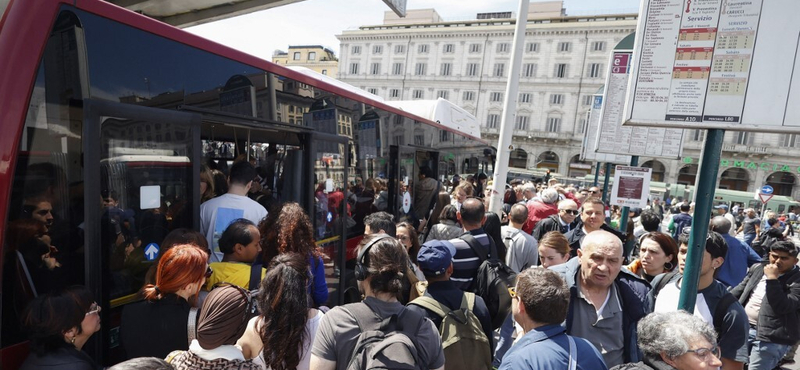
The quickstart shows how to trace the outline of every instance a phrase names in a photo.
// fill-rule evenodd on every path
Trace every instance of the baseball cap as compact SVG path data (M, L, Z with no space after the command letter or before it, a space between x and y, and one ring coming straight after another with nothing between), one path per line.
M728 206L725 204L721 204L714 207L716 209L721 209L728 210Z
M454 245L448 241L442 240L431 240L426 242L421 246L417 256L417 262L424 275L429 276L438 276L444 273L451 264L455 251Z

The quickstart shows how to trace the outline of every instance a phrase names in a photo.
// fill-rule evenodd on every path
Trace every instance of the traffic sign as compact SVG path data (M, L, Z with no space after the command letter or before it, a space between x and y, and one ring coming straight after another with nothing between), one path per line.
M774 192L774 190L772 186L768 185L763 185L760 190L760 194L768 195L772 195Z
M144 252L147 261L154 261L157 257L159 253L159 246L155 243L150 243L145 247Z
M766 204L773 196L773 194L769 194L759 193L759 199L761 200L762 204Z

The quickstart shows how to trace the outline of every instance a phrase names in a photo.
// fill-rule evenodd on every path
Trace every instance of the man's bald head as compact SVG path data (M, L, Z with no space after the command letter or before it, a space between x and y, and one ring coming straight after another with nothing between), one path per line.
M523 224L527 220L528 214L528 210L526 206L522 204L514 204L511 208L509 215L509 220L516 224Z
M485 208L483 203L481 200L474 198L467 198L462 204L460 211L459 211L462 224L473 225L480 226L485 216Z
M622 267L623 257L622 241L613 234L603 230L598 230L590 233L585 237L578 252L581 268L580 272L581 284L588 288L597 288L608 289L617 277Z
M583 250L583 254L590 254L598 248L610 248L618 251L620 256L622 256L623 248L621 240L616 235L604 230L597 230L586 235L581 244L581 249Z
M732 226L730 221L723 216L716 216L712 218L709 226L710 230L722 234L728 234Z

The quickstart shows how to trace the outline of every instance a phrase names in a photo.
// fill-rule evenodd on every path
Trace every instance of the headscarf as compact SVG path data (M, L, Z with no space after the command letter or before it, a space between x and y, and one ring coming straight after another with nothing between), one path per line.
M246 312L248 304L248 292L236 286L227 285L215 288L210 292L203 303L197 325L197 339L201 347L208 350L217 348L223 345L233 345L245 332L248 319Z

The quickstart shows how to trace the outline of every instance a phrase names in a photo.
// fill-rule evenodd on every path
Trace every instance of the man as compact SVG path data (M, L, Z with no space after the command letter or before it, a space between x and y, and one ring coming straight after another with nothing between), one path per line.
M714 279L715 273L725 262L724 257L727 253L727 246L722 236L718 233L711 231L705 242L705 248L700 268L700 275L697 287L697 298L694 310L694 315L701 317L714 326L718 334L718 342L721 353L722 370L742 369L747 356L737 356L737 352L745 343L749 327L744 309L734 297L726 298L729 294L725 286ZM662 274L655 278L652 283L654 289L649 293L648 298L653 304L654 312L671 312L677 310L677 303L680 298L681 279L684 272L688 248L689 233L682 233L679 239L679 250L678 255L679 269L677 273ZM666 279L666 283L661 282Z
M527 233L531 234L534 228L539 221L551 215L558 213L557 203L559 199L559 194L557 190L553 188L547 188L542 191L538 200L535 199L528 201L527 205L528 211L528 219L523 229Z
M260 272L252 272L252 265L261 251L260 241L261 237L258 229L254 223L249 220L241 218L233 221L225 230L218 241L220 250L223 254L222 262L213 262L208 266L213 270L212 275L206 279L206 290L210 291L216 283L225 282L233 284L249 290L256 289L266 273L266 269L260 268Z
M539 222L534 229L532 235L535 240L540 240L545 233L552 231L558 231L565 235L579 224L575 221L579 213L577 204L574 200L566 199L558 202L558 213L547 217Z
M634 236L637 240L643 235L648 232L660 231L661 221L659 217L656 212L651 209L644 209L639 218L639 224L634 230Z
M760 232L761 226L761 220L757 217L754 208L749 208L745 210L746 217L742 219L741 225L737 231L739 232L743 232L744 236L744 240L748 245L752 247L753 241Z
M506 265L518 273L538 264L538 244L535 238L521 230L523 225L527 219L528 211L527 207L521 204L517 204L513 206L509 215L509 225L501 227L501 232L506 249ZM508 317L504 322L500 329L500 338L494 352L494 366L498 367L504 355L512 345L512 337L514 325L510 313Z
M536 189L536 185L530 182L526 182L522 187L522 193L523 197L520 199L524 201L524 204L526 204L530 201L534 199L536 196L537 191Z
M800 308L800 274L797 266L798 260L798 249L791 241L781 241L770 249L768 263L753 265L742 282L730 291L744 307L750 325L748 342L749 370L770 370L776 367L781 359L800 338L800 318L797 313Z
M544 269L528 269L519 275L512 302L512 312L515 320L522 327L524 334L506 354L499 369L517 370L534 369L569 369L569 359L576 360L576 369L588 370L607 369L602 356L588 340L567 335L564 328L560 325L567 317L570 300L570 290L557 273ZM572 340L575 347L574 354L570 349Z
M453 260L453 266L454 270L451 279L457 287L465 291L471 291L473 281L483 260L483 256L477 255L463 237L449 240L454 246L456 251ZM491 239L482 228L482 226L486 219L484 206L481 200L476 198L468 198L463 203L460 210L457 214L457 219L461 223L465 233L471 235L480 244L481 252L489 254L491 249Z
M732 226L728 232L730 236L735 237L736 235L737 228L732 225L736 225L736 219L732 214L728 212L728 204L721 204L714 207L715 210L716 208L718 216L722 216L729 221Z
M441 308L446 312L460 309L465 294L449 279L453 272L453 256L456 248L448 241L431 240L422 245L417 255L417 262L428 283L425 296L429 297L445 307ZM474 295L474 302L472 311L480 322L481 327L488 341L486 351L491 355L493 333L490 314L483 299L479 296ZM440 315L420 304L419 298L407 305L407 309L418 312L432 321L437 328L441 326L443 319Z
M725 257L725 262L717 271L716 279L724 284L728 287L734 287L738 285L746 275L747 268L761 261L761 257L753 249L743 242L730 235L729 231L733 227L728 218L723 216L716 216L711 220L709 229L722 235L728 247L728 251Z
M26 200L26 204L23 207L23 214L29 218L43 222L48 229L52 226L54 221L53 212L53 208L51 202L42 198L31 200Z
M598 198L602 200L603 198L603 193L602 189L596 186L593 186L588 189L588 197L594 197Z
M652 202L650 206L650 209L654 211L659 217L659 218L663 218L664 210L663 206L662 206L659 198L655 197Z
M538 265L538 244L536 239L532 236L520 230L527 219L528 209L523 205L519 204L515 204L511 209L509 216L509 225L501 227L501 233L506 249L506 264L517 273L532 266Z
M613 229L605 224L604 211L605 205L599 198L590 198L585 201L581 210L581 216L582 226L573 229L565 235L570 245L571 250L570 253L571 257L577 256L577 250L581 248L584 237L591 232L602 229L611 233L618 237L621 241L624 240L624 235L618 231Z
M620 364L641 361L636 341L636 326L639 320L650 312L650 306L646 298L649 286L646 282L626 270L622 271L623 255L622 241L615 235L603 230L598 230L586 235L582 248L577 251L578 256L564 264L553 266L550 269L561 274L570 289L569 310L566 319L566 334L583 338L592 343L601 353L607 366L612 367Z
M692 217L689 213L691 208L689 204L685 202L680 204L679 208L680 212L672 217L668 226L668 230L672 235L674 240L677 242L679 237L684 229L691 226L692 222Z
M366 216L364 219L365 228L364 235L381 234L387 234L393 237L396 237L396 225L391 214L383 211L379 212L375 212Z
M252 182L256 178L257 174L253 166L246 161L240 161L231 166L228 178L228 192L220 196L207 201L202 204L200 209L201 231L206 237L212 252L210 257L210 261L220 261L223 254L219 252L218 239L232 221L241 218L245 218L257 225L267 216L267 210L261 205L247 196Z
M587 199L590 197L589 190L585 188L584 188L579 189L579 190L575 196L576 198L576 202L581 204Z
M433 206L433 203L440 189L440 185L434 174L433 170L426 166L422 166L419 170L419 180L414 187L414 194L413 205L416 210L418 217L422 219L428 219L429 213Z

